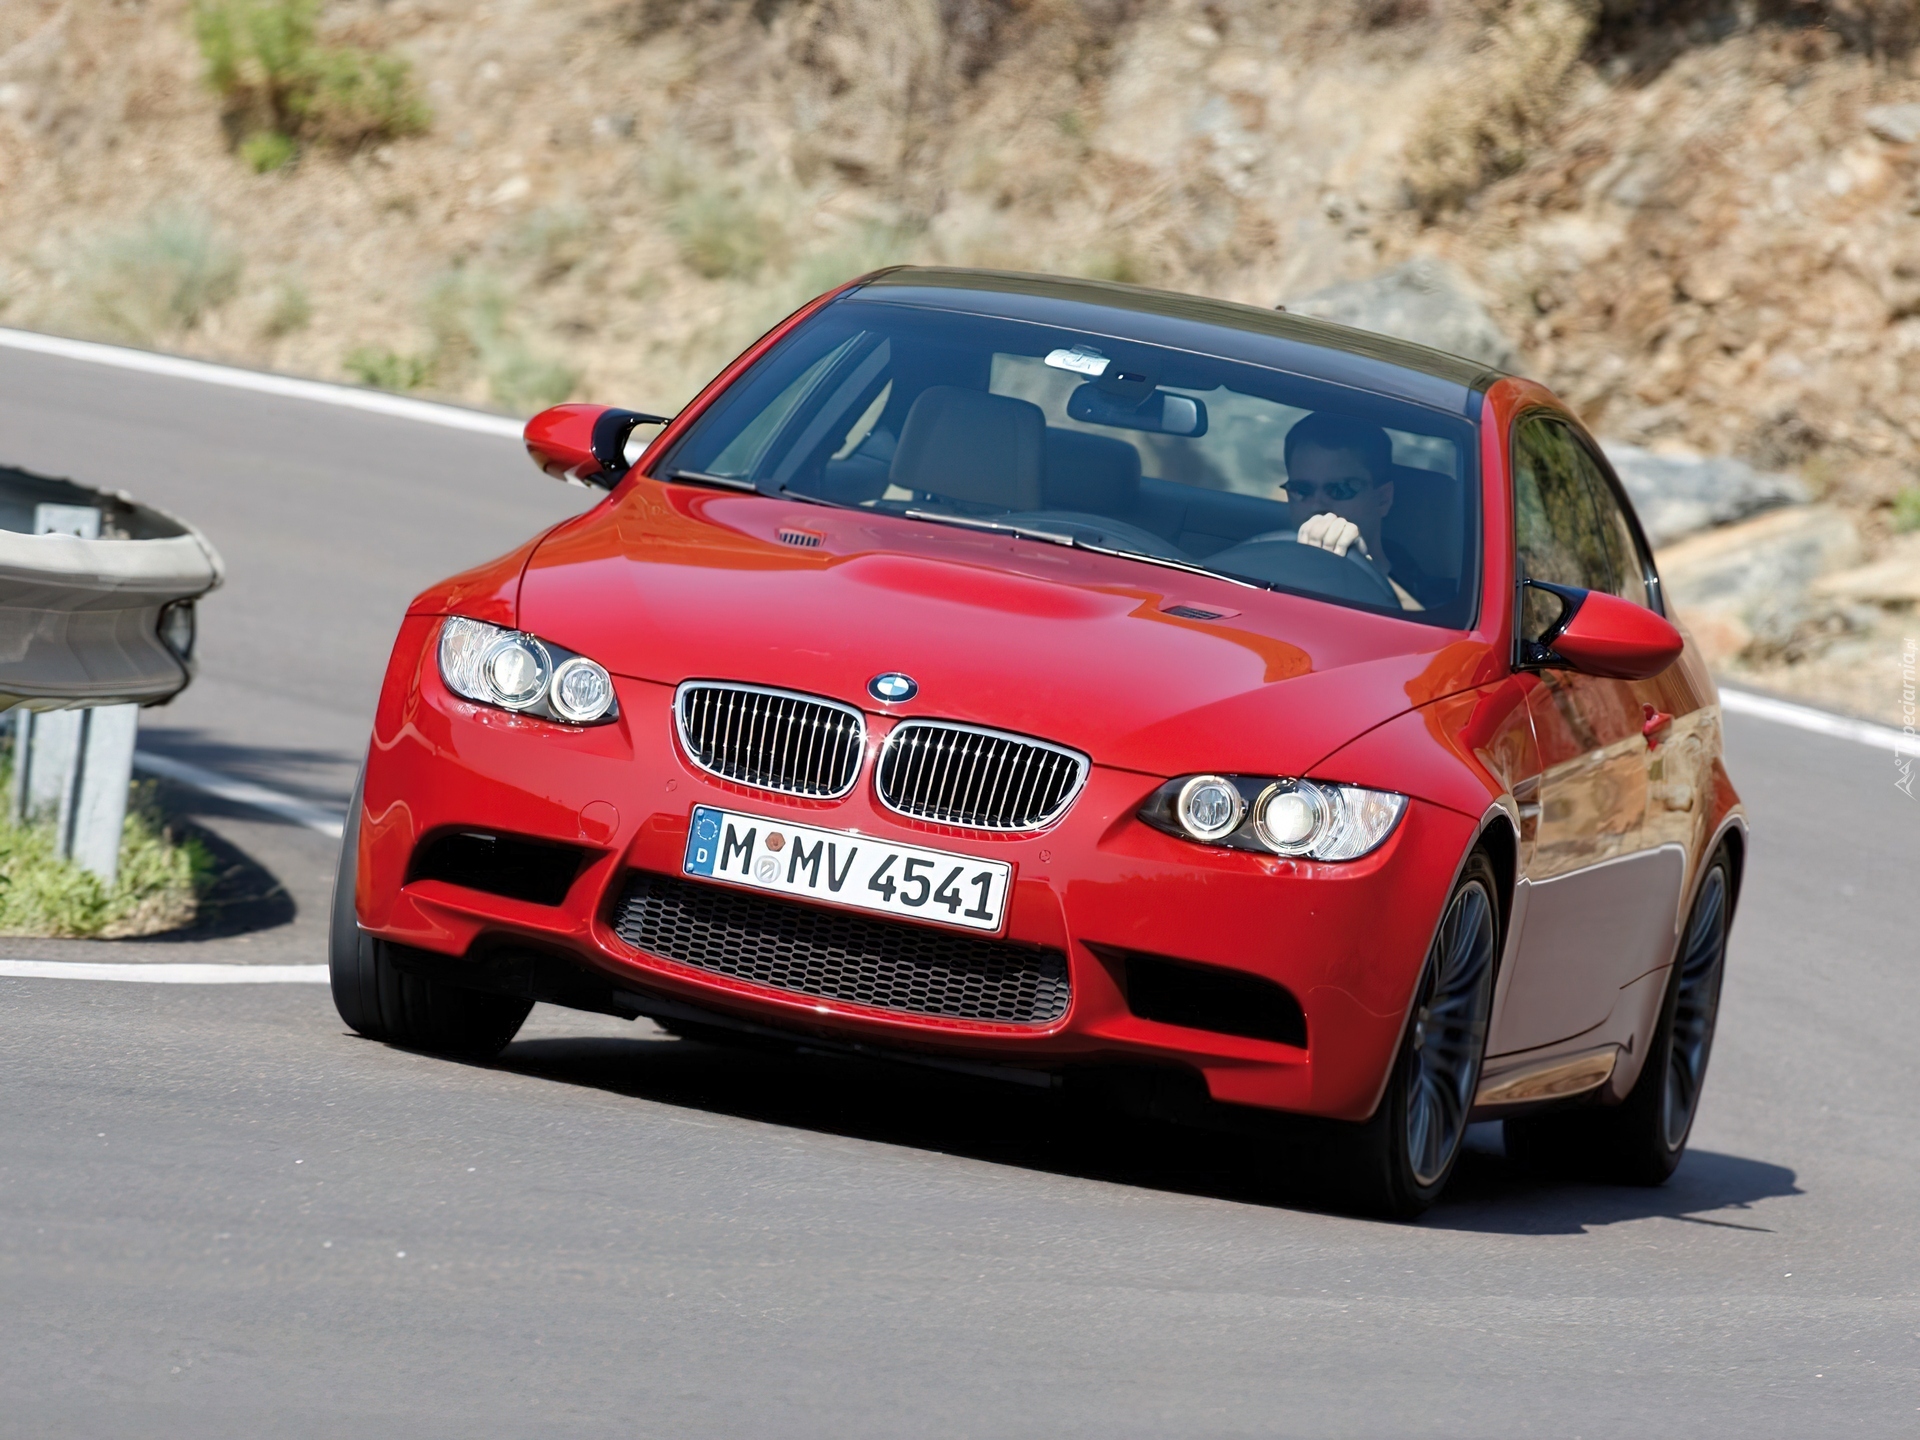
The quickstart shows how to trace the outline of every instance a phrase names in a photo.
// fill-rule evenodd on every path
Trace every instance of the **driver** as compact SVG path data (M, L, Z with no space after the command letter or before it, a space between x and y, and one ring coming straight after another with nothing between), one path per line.
M1394 579L1382 536L1382 524L1394 501L1391 440L1381 427L1320 411L1297 422L1286 435L1284 445L1287 501L1298 541L1345 557L1353 547L1385 577L1405 611L1424 608L1409 590Z

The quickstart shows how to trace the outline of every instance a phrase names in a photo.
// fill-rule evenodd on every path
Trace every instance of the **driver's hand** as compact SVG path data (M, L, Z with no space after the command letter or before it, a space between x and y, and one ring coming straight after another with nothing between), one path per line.
M1329 512L1313 516L1299 527L1296 537L1299 543L1316 546L1344 557L1351 548L1357 546L1361 555L1371 558L1357 524L1335 513Z

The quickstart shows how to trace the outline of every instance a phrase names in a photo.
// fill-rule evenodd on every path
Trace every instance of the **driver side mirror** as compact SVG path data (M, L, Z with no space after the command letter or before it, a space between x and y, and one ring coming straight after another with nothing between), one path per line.
M1531 668L1563 667L1596 677L1629 680L1650 679L1664 671L1681 654L1685 641L1675 626L1651 610L1603 592L1525 580L1523 586L1556 597L1563 605L1559 617L1536 639L1523 639L1524 663Z
M669 418L629 410L574 403L552 407L532 417L523 428L523 438L530 458L544 473L570 484L611 489L630 467L625 457L625 443L633 430L643 424L666 425Z

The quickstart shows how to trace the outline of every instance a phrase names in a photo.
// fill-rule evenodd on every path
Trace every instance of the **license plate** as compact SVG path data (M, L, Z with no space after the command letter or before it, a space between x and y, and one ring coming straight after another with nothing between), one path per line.
M683 867L684 873L769 891L975 930L997 932L1001 927L1012 871L1009 864L702 806L694 807Z

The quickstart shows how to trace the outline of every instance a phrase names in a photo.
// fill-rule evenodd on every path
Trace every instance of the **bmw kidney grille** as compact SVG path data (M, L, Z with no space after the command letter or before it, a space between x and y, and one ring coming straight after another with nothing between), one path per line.
M805 797L837 798L850 792L857 780L865 748L865 722L857 709L824 699L754 686L708 682L686 682L676 692L675 715L683 745L696 764L711 773L742 784Z
M877 790L887 808L919 819L968 828L999 830L1032 830L1049 824L1065 812L1084 782L1089 764L1086 756L1046 742L950 722L913 720L902 723L889 736L878 767Z

